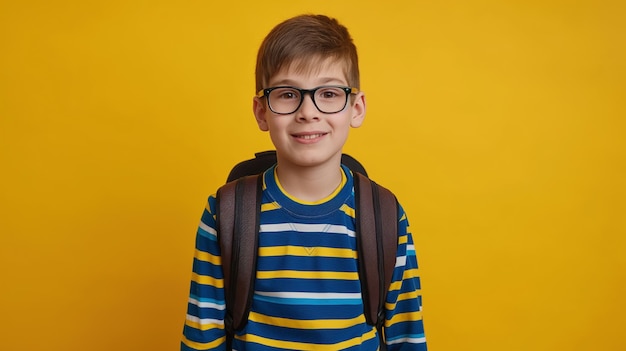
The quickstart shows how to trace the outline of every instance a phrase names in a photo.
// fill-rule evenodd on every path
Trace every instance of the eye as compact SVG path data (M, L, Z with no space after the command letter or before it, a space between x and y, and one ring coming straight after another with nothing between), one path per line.
M273 91L272 90L271 97L273 98L283 100L296 100L300 98L299 96L299 92L296 90L285 88L280 88L282 89L277 89Z
M317 94L318 98L324 99L327 100L331 100L343 97L344 93L343 92L340 88L332 87L325 87L327 88L320 89Z

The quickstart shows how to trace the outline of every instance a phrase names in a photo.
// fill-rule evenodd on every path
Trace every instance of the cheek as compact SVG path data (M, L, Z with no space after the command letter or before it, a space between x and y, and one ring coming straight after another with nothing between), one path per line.
M275 142L280 140L288 136L286 132L286 127L281 123L277 123L277 121L275 120L271 120L266 123L267 127L267 131L269 132L271 140Z
M350 121L348 120L344 120L339 123L335 124L334 128L334 132L339 139L340 139L345 143L348 137L351 128L350 125Z
M335 124L335 129L342 131L343 131L347 134L352 126L352 118L350 118L350 115L346 114L347 115L343 116L341 120L338 120Z

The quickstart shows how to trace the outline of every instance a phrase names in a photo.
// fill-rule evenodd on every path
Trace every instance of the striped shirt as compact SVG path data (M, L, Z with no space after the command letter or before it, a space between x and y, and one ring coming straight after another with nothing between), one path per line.
M278 182L273 168L265 172L260 223L258 259L254 295L248 322L243 330L236 332L233 349L240 351L297 350L348 350L373 351L378 349L379 343L376 328L365 321L358 271L355 229L355 202L352 174L345 166L343 184L330 197L315 203L305 203L287 195ZM225 350L224 322L225 304L220 251L215 228L215 196L210 196L197 233L187 317L180 350ZM422 321L420 283L413 242L405 212L400 208L399 217L397 258L391 285L387 294L384 330L389 351L400 350L427 350Z

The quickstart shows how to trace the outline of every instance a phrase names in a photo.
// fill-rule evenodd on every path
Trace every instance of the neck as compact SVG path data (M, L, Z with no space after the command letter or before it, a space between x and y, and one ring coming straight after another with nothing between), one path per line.
M339 186L342 180L342 171L340 163L327 165L318 167L300 167L292 165L284 166L279 162L276 170L279 181L284 190L290 195L300 200L311 202L315 202L325 198L332 194Z

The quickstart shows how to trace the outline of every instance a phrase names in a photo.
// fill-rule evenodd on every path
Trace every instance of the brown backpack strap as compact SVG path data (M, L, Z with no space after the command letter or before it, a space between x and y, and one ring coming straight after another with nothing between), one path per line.
M397 233L398 229L398 203L393 193L362 175L354 171L354 176L356 211L356 225L359 269L359 273L362 289L365 319L368 324L377 326L381 340L381 347L384 347L384 336L382 330L385 318L384 308L386 295L391 283L396 260L398 241Z
M226 303L225 327L227 338L227 349L231 349L234 332L243 328L247 322L253 296L258 246L259 221L262 190L262 175L244 177L226 184L219 189L217 195L217 208L216 215L218 240L220 245L224 280L224 291Z

